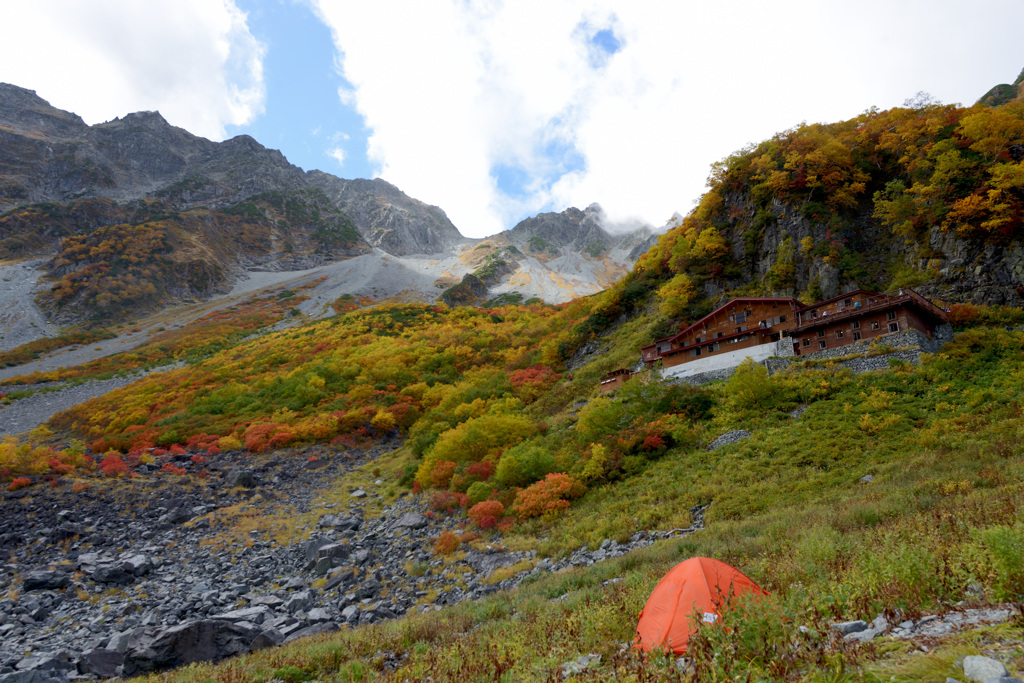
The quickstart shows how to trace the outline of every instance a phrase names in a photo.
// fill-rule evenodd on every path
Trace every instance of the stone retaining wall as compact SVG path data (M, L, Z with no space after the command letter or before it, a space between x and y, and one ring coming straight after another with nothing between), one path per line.
M857 373L889 369L894 361L919 365L921 353L933 353L952 338L952 328L947 324L938 328L932 338L917 330L908 330L879 337L869 341L861 341L841 347L793 357L771 357L756 362L765 368L770 376L790 366L795 362L810 360L835 360L829 366L845 368ZM728 379L736 371L734 367L677 378L671 380L697 386L715 381ZM891 347L892 351L885 353L877 353L878 348Z

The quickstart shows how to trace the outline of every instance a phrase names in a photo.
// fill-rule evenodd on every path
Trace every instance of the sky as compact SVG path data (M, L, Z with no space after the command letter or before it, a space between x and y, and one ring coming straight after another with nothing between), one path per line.
M317 169L345 178L382 177L417 199L441 207L464 235L483 238L536 213L601 203L610 229L663 225L676 212L686 214L701 197L712 162L801 123L849 119L872 107L893 108L923 90L940 102L971 104L995 84L1012 82L1024 67L1024 3L1019 0L862 0L856 3L807 1L571 0L13 0L4 7L5 37L0 43L0 80L34 90L56 107L75 112L91 125L141 110L159 110L169 122L215 141L246 133L306 170Z

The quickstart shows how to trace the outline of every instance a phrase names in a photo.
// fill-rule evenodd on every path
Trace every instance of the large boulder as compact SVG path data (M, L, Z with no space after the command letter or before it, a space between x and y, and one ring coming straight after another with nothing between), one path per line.
M27 591L56 589L63 588L71 584L71 578L66 574L53 571L34 571L25 575L23 579L23 589Z
M213 662L274 644L275 638L260 638L265 629L219 619L207 619L173 626L168 628L144 627L132 632L125 655L123 673L128 676L138 673L162 670L196 662Z

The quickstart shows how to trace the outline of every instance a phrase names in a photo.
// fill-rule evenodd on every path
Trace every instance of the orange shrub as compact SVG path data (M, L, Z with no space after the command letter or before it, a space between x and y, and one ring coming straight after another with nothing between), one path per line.
M457 466L455 462L451 461L437 461L434 465L431 471L430 478L430 483L437 488L447 488L455 472Z
M179 455L183 455L187 452L181 445L177 444L172 444L169 449L169 453L176 456Z
M433 545L433 553L440 555L447 555L457 550L460 544L459 538L452 531L446 530L436 539Z
M76 493L80 493L87 490L91 488L91 484L87 482L77 482L72 486L72 490Z
M265 422L251 425L247 428L243 436L245 448L252 452L259 452L284 446L292 442L295 438L294 433L285 425L272 422Z
M539 481L524 489L517 494L513 508L514 512L521 518L528 518L542 516L553 516L570 505L569 499L578 497L583 494L584 488L582 484L564 473L550 473L543 480Z

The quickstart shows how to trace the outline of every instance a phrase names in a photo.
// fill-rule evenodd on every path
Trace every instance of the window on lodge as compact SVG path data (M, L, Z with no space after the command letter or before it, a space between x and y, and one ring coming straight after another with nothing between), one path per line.
M844 337L844 332L841 330L836 330L835 333L836 339L843 339Z
M746 313L744 312L739 312L735 314L735 322L737 323L741 323L745 322L746 318Z
M818 330L817 335L819 338L823 338L825 335L825 331L823 330Z
M811 342L811 338L804 338L802 341L803 346L809 346Z
M818 341L818 345L819 349L824 349L828 346L825 340Z
M895 320L896 318L896 312L894 311L889 311L887 314L887 319L890 320Z
M851 329L860 329L860 321L853 321L851 324Z
M899 327L898 322L892 322L888 324L888 330L890 333L897 332L899 331Z
M852 335L853 340L860 340L861 338L861 333L858 331L854 331Z
M871 324L871 328L872 330L876 330L880 329L880 323L877 321L872 321Z

